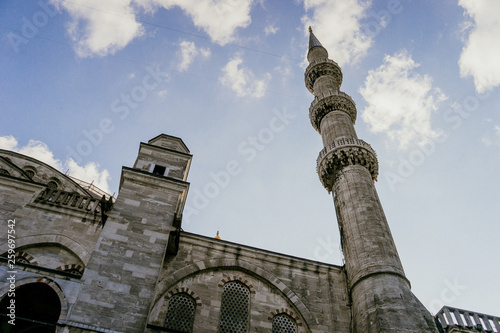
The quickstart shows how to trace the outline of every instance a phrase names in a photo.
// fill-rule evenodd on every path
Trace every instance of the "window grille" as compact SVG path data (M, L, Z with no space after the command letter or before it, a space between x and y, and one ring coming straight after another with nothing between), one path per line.
M49 181L47 185L47 188L51 190L56 190L58 188L58 184L54 181Z
M16 257L15 260L18 263L23 263L28 264L30 263L29 260L26 259L26 258L19 256L20 257Z
M223 287L219 328L219 333L246 333L248 332L250 296L250 290L240 282L228 282Z
M287 315L283 314L280 314L273 317L272 326L272 333L297 333L297 327L295 322L292 318Z
M33 170L27 169L29 170L25 170L25 172L28 176L29 178L33 178L35 176L35 172Z
M195 300L187 294L176 294L170 298L165 323L165 327L169 329L176 330L180 332L185 332L189 333L192 332L193 325L196 306Z
M73 274L73 275L82 276L82 272L78 271L80 270L74 269L68 269L63 271L65 271L65 272Z

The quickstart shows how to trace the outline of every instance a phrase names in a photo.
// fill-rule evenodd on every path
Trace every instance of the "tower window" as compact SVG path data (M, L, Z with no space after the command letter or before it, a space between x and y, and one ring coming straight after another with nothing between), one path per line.
M164 166L158 165L154 165L154 167L152 171L153 174L163 176L167 176L169 170L170 169Z
M181 294L177 294L171 297L169 301L165 323L165 328L175 330L181 332L185 332L189 333L192 332L193 325L196 306L195 300L187 294Z
M272 333L296 333L297 331L297 326L295 322L292 318L285 314L281 314L274 316L272 322Z
M250 294L250 290L240 282L228 282L223 286L223 290L219 326L219 333L244 333L248 332L249 327L249 316Z

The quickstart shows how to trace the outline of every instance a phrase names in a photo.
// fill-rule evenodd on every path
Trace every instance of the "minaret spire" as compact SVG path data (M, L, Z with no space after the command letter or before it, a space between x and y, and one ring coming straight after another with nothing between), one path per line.
M350 96L340 90L342 79L342 73L338 64L328 58L328 53L310 29L309 49L307 57L309 64L305 72L305 85L315 97L309 109L309 114L312 125L322 136L324 148L319 154L317 161L317 171L321 182L326 189L333 194L334 202L344 255L349 292L352 303L352 332L369 333L394 332L404 333L417 332L437 332L433 318L410 291L410 284L405 275L391 232L376 191L374 184L378 174L378 162L375 152L370 145L358 138L354 126L357 114L355 103Z
M314 34L312 30L311 26L309 26L309 31L310 35L309 42L309 50L313 48L313 47L320 46L322 47L322 45L315 35Z

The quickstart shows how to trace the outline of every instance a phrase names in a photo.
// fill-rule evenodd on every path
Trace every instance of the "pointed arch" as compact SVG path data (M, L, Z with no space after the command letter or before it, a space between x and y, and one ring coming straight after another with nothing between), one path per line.
M225 283L222 288L223 289L222 294L218 329L220 333L226 332L243 333L247 333L249 329L250 301L250 290L248 286L241 281L237 280L233 280Z
M184 292L182 292L173 295L169 300L167 312L164 324L165 328L190 333L193 329L194 320L197 304L196 300L190 295Z
M163 280L159 282L158 289L166 291L158 294L153 303L152 311L156 312L156 308L162 303L161 301L170 289L181 281L193 275L207 271L217 269L233 269L242 271L247 274L263 281L280 291L283 297L291 304L293 304L304 320L304 326L307 328L316 326L314 318L309 310L296 294L280 279L271 273L244 260L226 259L210 259L196 262L186 266L170 274Z
M60 314L58 320L65 320L68 314L69 306L64 292L57 282L47 277L28 277L17 280L15 283L16 290L23 286L31 284L41 283L46 285L52 289L55 293L59 299L61 307ZM0 289L0 301L2 301L8 294L10 287L8 284L1 288Z
M44 235L34 235L30 236L20 237L16 239L16 248L21 249L28 246L35 245L45 245L54 244L59 245L71 252L77 257L86 265L90 257L90 253L88 250L75 240L66 236L58 234L46 234ZM0 246L0 253L6 253L8 250L8 245L7 243Z

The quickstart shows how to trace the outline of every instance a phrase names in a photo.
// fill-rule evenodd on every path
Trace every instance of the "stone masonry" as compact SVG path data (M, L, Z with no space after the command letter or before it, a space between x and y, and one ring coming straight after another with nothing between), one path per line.
M97 332L120 333L160 332L183 333L266 333L366 333L477 332L481 331L500 332L500 318L444 306L434 319L411 291L374 184L378 174L377 155L369 144L358 138L354 126L357 115L356 105L349 95L339 90L343 79L340 67L328 57L328 53L311 30L305 84L314 97L309 112L311 124L321 135L324 147L317 158L317 170L321 183L333 196L345 262L344 266L331 265L182 231L182 215L189 187L187 178L192 158L189 150L180 138L162 134L141 144L133 167L122 167L118 196L115 200L35 159L10 151L0 150L0 227L4 230L15 230L15 245L4 236L0 241L0 332L5 333L90 333ZM8 324L12 314L7 306L15 300L17 325Z
M328 58L328 53L310 29L309 51L307 56L309 64L305 72L305 85L315 97L310 109L310 116L313 127L321 134L325 148L319 154L317 167L321 182L328 191L333 193L334 201L341 238L341 243L345 258L349 296L352 301L352 332L437 332L433 318L410 291L410 284L405 275L384 213L373 183L378 175L378 163L375 153L371 147L363 141L358 139L353 125L356 119L356 111L355 104L349 96L339 90L342 82L342 73L339 66Z

